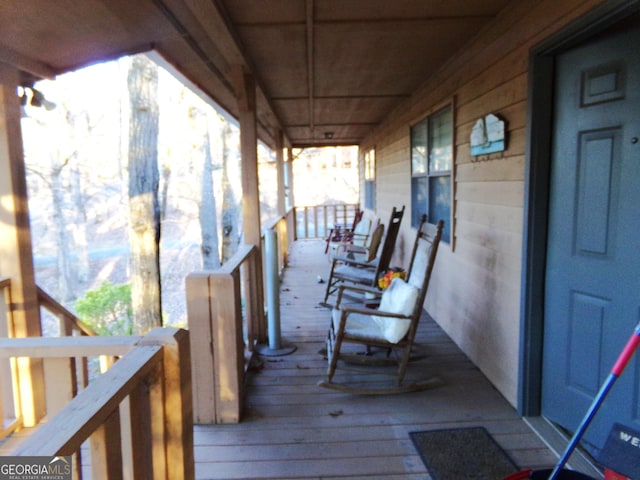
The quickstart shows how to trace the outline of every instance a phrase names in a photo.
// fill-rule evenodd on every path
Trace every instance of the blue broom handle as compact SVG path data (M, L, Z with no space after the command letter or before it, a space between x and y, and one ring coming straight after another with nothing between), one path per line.
M634 332L628 341L613 367L611 372L600 389L587 413L573 436L564 453L550 475L548 480L555 480L567 462L594 416L604 400L609 391L628 363L640 343L640 322L636 327Z

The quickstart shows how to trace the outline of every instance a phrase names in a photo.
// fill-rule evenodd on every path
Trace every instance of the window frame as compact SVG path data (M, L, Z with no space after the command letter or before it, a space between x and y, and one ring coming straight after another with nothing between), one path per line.
M376 179L376 156L375 147L372 147L364 152L363 157L363 168L364 190L364 207L372 211L375 211L376 201L376 187L375 183Z
M422 213L427 214L428 222L433 224L441 218L433 218L433 212L438 204L430 199L438 187L436 182L445 181L440 185L448 195L445 215L441 216L445 223L442 241L453 246L453 233L452 222L454 206L455 137L454 102L450 101L439 106L410 127L411 213L411 221L412 227L417 228ZM440 168L435 164L436 158L433 154L434 135L443 125L434 123L444 115L449 116L446 120L448 127L445 131L448 135L445 147L448 152L445 168Z

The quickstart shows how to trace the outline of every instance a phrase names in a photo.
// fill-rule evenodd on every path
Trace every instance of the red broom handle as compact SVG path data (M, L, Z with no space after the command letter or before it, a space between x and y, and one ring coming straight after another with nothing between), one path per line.
M593 418L600 407L609 391L628 363L640 343L640 322L636 327L634 332L628 341L613 367L605 382L596 396L589 410L576 431L559 461L547 480L555 480L566 463Z
M640 323L636 328L635 332L630 338L627 343L617 360L612 369L611 373L617 376L619 376L625 368L628 363L634 354L635 351L640 343Z

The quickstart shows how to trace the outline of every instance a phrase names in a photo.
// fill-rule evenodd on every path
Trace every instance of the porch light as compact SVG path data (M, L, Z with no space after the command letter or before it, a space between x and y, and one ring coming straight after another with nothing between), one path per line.
M30 104L35 107L43 107L49 111L53 110L56 106L56 104L50 101L45 98L43 93L38 90L31 88L32 92L32 96Z
M32 86L20 86L18 92L19 92L20 106L26 106L28 98L27 94L27 90L31 90L31 96L30 105L36 107L44 107L48 112L56 108L56 104L46 99L43 93Z
M333 138L334 134L334 132L330 131L328 131L324 133L324 138L329 140Z

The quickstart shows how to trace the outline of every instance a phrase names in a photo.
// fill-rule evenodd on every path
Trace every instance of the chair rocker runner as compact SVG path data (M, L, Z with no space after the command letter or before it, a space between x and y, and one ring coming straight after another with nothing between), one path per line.
M337 256L333 259L324 299L320 304L324 306L331 307L327 302L330 295L337 291L339 284L346 282L374 287L376 287L378 278L388 269L395 246L405 208L404 205L400 211L394 207L392 211L380 255L376 258L372 260L365 259L364 261L357 258L350 258L348 255L344 256Z
M381 298L378 309L342 304L344 292L348 290L371 291L375 290L358 286L340 285L337 302L333 312L327 340L327 355L329 363L326 380L319 382L319 386L345 392L360 394L386 394L411 392L434 387L442 383L437 379L431 379L417 383L403 384L436 257L444 223L441 219L436 226L427 223L424 214L416 236L406 281L396 277L387 289L379 293ZM354 354L343 354L341 351L346 344L359 344L368 347L377 347L389 350L394 356L392 364L398 368L391 374L397 377L395 386L375 387L363 387L333 381L340 360L358 359L356 363L363 365L380 365L380 359ZM378 370L361 371L362 373L379 374Z

